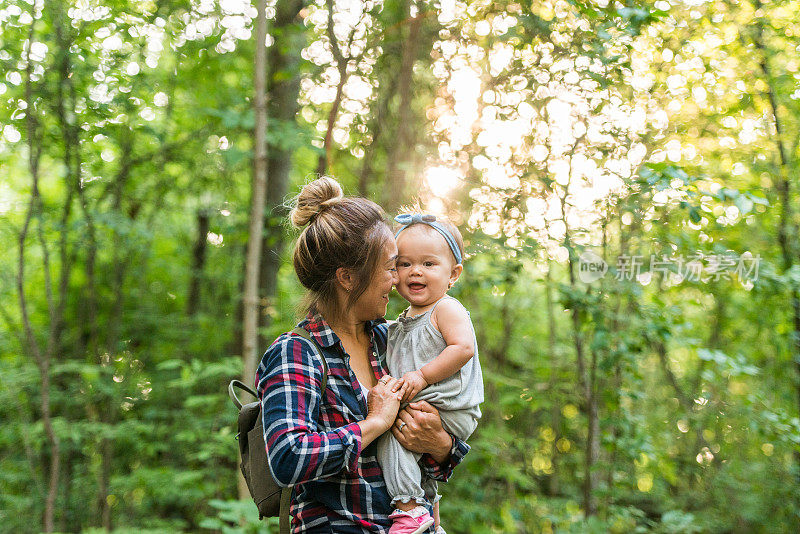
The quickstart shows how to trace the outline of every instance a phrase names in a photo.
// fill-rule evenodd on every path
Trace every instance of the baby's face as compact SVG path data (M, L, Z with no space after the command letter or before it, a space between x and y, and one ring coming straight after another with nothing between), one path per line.
M397 238L398 255L397 262L397 273L399 280L396 286L401 296L414 306L418 308L429 306L444 296L450 283L455 281L460 273L460 267L456 266L455 259L443 236L434 229L422 224L416 224L402 231Z

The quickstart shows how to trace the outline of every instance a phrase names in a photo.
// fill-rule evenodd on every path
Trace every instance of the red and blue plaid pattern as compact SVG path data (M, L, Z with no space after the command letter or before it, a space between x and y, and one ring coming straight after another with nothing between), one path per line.
M387 533L389 528L390 499L377 458L375 442L363 449L360 428L357 423L367 416L366 401L339 339L321 316L309 316L297 326L307 329L323 350L329 367L328 384L323 399L321 394L322 364L311 343L299 336L288 333L282 334L266 351L256 373L256 387L262 402L262 414L271 470L280 485L295 485L291 511L293 532L358 533ZM371 336L371 363L376 379L386 374L383 364L386 349L388 324L382 319L366 323ZM469 450L467 443L455 438L449 464L442 466L428 455L422 455L421 466L430 477L444 482Z

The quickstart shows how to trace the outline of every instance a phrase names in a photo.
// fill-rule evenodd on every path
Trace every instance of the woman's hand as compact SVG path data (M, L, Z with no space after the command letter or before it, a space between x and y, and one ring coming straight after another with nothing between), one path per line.
M366 419L375 422L381 433L389 429L395 420L400 406L401 395L395 391L398 380L388 375L384 375L370 391L367 401L368 414Z
M449 457L453 442L452 436L443 429L438 411L426 401L420 401L410 404L400 412L392 428L392 433L401 445L408 450L419 453L428 453L440 464L444 463Z

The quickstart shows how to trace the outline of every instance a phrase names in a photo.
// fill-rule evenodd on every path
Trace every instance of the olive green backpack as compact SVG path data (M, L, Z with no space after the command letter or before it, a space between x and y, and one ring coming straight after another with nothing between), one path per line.
M289 534L289 508L292 491L292 487L281 488L276 482L269 467L266 446L263 435L263 423L261 401L256 401L243 405L237 397L235 390L237 388L247 392L257 398L258 394L239 380L232 380L228 387L229 396L239 411L237 439L242 462L240 468L252 497L259 511L259 518L280 517L280 534ZM321 348L305 329L298 327L291 332L312 342L322 361L323 367L322 389L323 395L327 385L328 366Z

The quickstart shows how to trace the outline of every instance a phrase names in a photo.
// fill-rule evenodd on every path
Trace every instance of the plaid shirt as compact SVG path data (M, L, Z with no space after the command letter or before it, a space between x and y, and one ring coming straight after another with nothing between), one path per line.
M293 532L357 533L387 533L389 526L390 500L378 461L375 441L362 450L362 436L357 422L365 419L367 412L366 400L339 339L321 316L310 316L297 325L306 328L323 349L329 369L328 383L323 399L321 392L322 365L312 344L299 336L287 333L281 335L264 354L256 374L256 387L261 399L265 438L271 470L280 485L295 485L291 509ZM372 369L377 379L386 374L382 359L386 351L388 324L382 319L366 323L371 336L370 349ZM444 467L427 455L422 456L421 467L429 477L446 482L455 467L469 450L468 444L455 438L449 461Z

